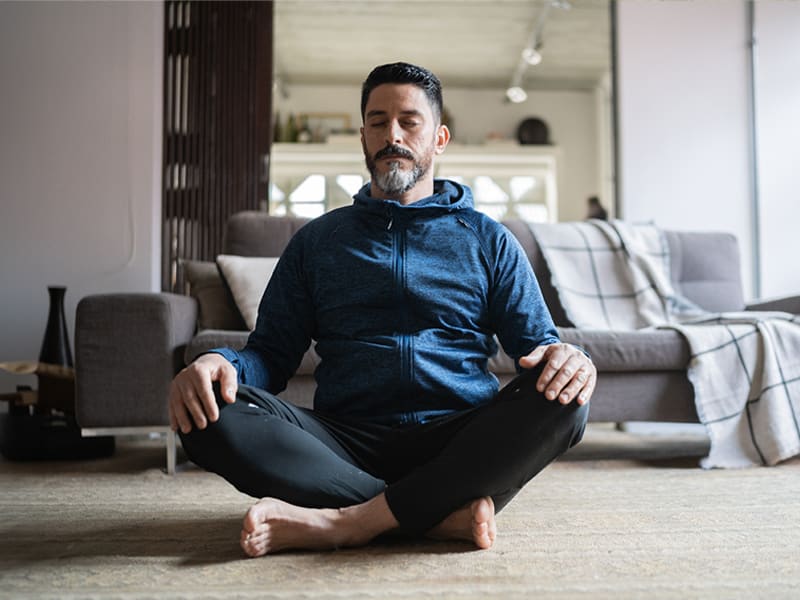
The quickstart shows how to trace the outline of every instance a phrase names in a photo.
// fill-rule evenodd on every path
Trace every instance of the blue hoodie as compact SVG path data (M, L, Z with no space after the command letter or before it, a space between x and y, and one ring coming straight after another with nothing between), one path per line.
M474 209L470 188L445 180L435 180L434 195L405 206L396 201L371 198L368 183L357 194L353 205L329 212L306 225L291 240L278 263L261 302L256 326L243 350L216 349L237 368L239 382L277 393L283 390L313 339L321 361L316 371L315 411L390 424L417 423L438 415L488 402L499 389L497 378L488 371L488 360L497 350L494 334L514 361L541 345L560 341L526 255L514 237L505 227Z

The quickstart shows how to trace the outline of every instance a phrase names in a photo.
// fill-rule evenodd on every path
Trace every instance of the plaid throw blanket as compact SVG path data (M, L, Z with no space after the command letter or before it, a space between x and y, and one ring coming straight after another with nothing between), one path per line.
M800 317L786 313L743 312L714 314L705 311L675 292L670 281L670 259L668 245L662 232L653 225L632 225L621 222L591 222L531 225L551 273L553 283L568 317L579 328L601 330L632 330L651 327L674 328L687 339L691 353L688 375L694 387L697 413L712 440L709 455L700 462L704 468L772 465L800 453Z

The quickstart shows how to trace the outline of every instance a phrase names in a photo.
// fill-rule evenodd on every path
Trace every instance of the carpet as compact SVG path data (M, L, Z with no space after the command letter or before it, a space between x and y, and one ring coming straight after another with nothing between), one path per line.
M163 449L154 440L120 440L114 457L94 461L31 463L0 461L0 598L264 598L268 599L391 598L800 598L800 459L776 467L703 472L696 463L708 450L707 438L696 434L642 435L592 423L582 443L541 473L498 517L499 536L493 549L478 552L465 543L384 539L366 548L319 553L296 552L255 559L245 558L237 545L241 518L253 501L216 477L184 463L175 477L162 473Z

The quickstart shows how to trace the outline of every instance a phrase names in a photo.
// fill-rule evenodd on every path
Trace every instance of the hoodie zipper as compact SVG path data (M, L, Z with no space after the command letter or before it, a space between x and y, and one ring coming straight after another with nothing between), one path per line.
M392 242L393 278L395 301L402 316L397 328L397 333L400 357L400 372L402 381L410 385L411 373L411 341L408 331L405 302L406 298L405 292L406 288L405 275L406 231L404 227L393 228L393 217L391 209L387 209L387 214L389 221L387 228L392 234Z

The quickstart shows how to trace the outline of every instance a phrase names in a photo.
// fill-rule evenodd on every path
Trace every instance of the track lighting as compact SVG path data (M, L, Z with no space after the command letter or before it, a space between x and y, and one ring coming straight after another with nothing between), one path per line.
M526 64L530 66L535 66L542 62L542 56L537 48L531 47L525 47L522 52L522 57Z
M527 94L524 89L519 86L511 86L506 91L506 98L513 103L520 103L524 102L527 98Z
M517 65L506 93L507 100L516 103L524 102L527 98L527 94L522 87L523 76L527 68L540 64L543 59L541 52L542 44L542 34L547 17L551 8L563 10L568 10L572 7L568 0L552 0L544 3L534 22L526 44L521 52Z

